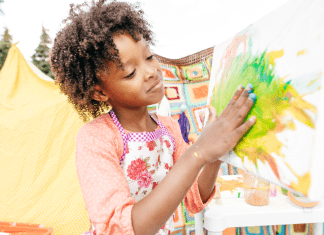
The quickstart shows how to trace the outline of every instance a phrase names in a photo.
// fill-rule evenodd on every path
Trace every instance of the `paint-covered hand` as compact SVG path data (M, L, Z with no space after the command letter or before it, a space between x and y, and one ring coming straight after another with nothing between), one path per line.
M217 161L222 156L234 148L242 137L256 122L256 117L253 116L245 122L244 121L251 109L255 101L256 97L251 91L253 87L248 85L246 89L240 86L220 116L217 118L216 110L211 106L207 106L209 111L209 116L208 121L197 141L192 146L197 154L197 156L203 158L203 163L208 164ZM203 118L203 114L199 117Z

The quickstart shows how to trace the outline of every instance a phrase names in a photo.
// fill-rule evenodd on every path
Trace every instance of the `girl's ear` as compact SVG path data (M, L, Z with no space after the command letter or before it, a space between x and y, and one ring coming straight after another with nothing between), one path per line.
M98 84L97 83L94 87L94 92L92 96L93 99L97 101L101 101L104 102L108 101L109 97L108 96L104 94L102 90Z

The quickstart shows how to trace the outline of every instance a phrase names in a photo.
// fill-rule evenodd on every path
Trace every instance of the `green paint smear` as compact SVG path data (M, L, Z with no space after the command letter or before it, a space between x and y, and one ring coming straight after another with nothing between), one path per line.
M264 162L272 151L280 154L280 143L273 133L268 139L269 132L274 131L278 126L283 124L278 121L278 117L288 108L296 109L304 118L303 122L308 126L313 127L313 123L309 117L304 115L303 111L291 105L290 99L287 95L289 91L296 93L295 89L290 85L290 81L286 83L282 82L279 77L275 75L275 65L269 66L269 56L265 50L263 53L252 55L249 51L245 55L241 54L235 57L224 70L220 82L215 86L211 104L215 107L218 115L220 115L240 85L246 86L250 82L254 87L253 91L256 95L257 99L254 105L244 121L248 119L253 115L257 117L256 123L244 136L244 137L233 150L243 160L246 155L257 166L257 158ZM274 145L275 151L271 149ZM263 158L259 156L264 156Z
M233 61L231 69L229 71L228 79L221 81L223 82L214 93L214 97L212 104L216 109L217 113L220 115L240 85L246 86L249 82L254 86L253 93L257 94L257 99L253 107L245 120L254 115L257 117L258 121L250 131L245 134L245 136L249 135L250 138L254 138L260 135L264 135L269 130L273 130L277 124L272 121L274 117L273 113L278 111L276 107L280 105L280 109L282 109L289 106L288 100L284 100L285 86L290 85L285 83L281 82L279 78L275 78L274 71L274 67L269 69L268 59L265 58L266 51L258 56L253 56L249 53L245 54L243 61L240 62L242 55L237 56Z

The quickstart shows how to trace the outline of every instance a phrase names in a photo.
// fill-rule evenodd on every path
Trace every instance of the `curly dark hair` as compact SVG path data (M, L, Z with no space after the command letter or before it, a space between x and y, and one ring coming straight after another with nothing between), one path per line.
M113 35L129 33L137 43L143 37L150 45L155 45L154 34L150 29L151 26L144 17L144 13L139 3L133 4L114 0L105 5L103 4L108 0L100 0L96 3L92 0L92 4L90 10L86 12L80 8L85 5L90 6L85 2L78 5L70 4L70 11L69 16L63 22L72 21L57 33L50 55L49 63L55 76L54 83L59 85L60 93L67 95L69 101L78 113L83 122L88 122L91 117L95 118L106 111L108 107L106 103L97 101L92 98L94 91L94 85L102 85L102 79L98 74L104 70L110 72L106 62L111 61L116 64L118 69L124 69L118 54L118 50L113 42ZM77 9L81 12L76 13Z

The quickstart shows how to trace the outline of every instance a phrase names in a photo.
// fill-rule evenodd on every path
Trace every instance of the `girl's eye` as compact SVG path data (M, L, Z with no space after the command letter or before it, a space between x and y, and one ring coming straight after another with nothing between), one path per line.
M151 56L147 58L147 60L151 60L154 56L155 55L151 55Z
M129 78L133 76L136 70L136 68L132 73L125 77L125 78Z

